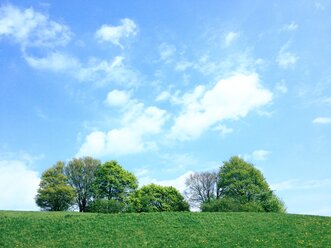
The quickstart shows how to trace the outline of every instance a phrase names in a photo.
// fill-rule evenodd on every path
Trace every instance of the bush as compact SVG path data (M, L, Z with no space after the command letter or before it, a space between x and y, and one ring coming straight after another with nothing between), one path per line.
M269 197L264 201L263 202L263 208L264 208L266 212L273 212L282 213L286 213L286 208L284 202L278 197L274 194L270 194L272 195Z
M99 200L95 200L90 203L87 208L87 212L106 213L115 213L126 212L127 208L125 203L114 200L98 199Z
M206 203L202 204L201 209L202 212L265 212L264 208L263 207L260 202L255 202L241 203L231 198L223 198L221 199L216 199Z

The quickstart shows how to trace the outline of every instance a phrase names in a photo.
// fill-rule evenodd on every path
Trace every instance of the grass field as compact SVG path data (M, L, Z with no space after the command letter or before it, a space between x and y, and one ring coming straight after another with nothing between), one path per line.
M156 213L134 214L102 214L63 212L22 212L0 211L0 247L43 247L47 248L54 247L184 247L317 247L325 248L331 247L331 217L323 217L281 214L245 213Z

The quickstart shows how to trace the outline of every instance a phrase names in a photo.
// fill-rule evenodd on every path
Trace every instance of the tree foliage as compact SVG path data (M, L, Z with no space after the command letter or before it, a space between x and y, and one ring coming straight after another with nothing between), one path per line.
M133 192L137 189L138 185L138 181L134 174L124 169L120 164L113 160L103 164L97 168L95 176L94 186L94 199L102 199L123 201L126 198Z
M217 173L215 172L197 172L192 174L186 179L185 183L186 187L185 194L189 201L193 206L199 206L204 203L208 202L218 197L217 178Z
M243 203L253 201L263 194L271 191L266 181L261 172L257 169L251 164L245 161L239 157L233 157L228 161L224 162L223 166L220 168L219 175L218 186L220 190L220 196L233 198Z
M47 170L42 174L41 180L36 198L36 203L41 209L49 211L63 211L68 210L73 203L75 198L75 191L68 183L67 177L64 174L64 162L57 162L54 166Z
M69 184L75 189L76 195L76 203L78 206L80 212L85 212L87 205L91 200L93 192L92 186L94 182L95 178L95 174L96 170L100 164L100 161L92 158L93 157L84 157L82 158L75 158L70 161L65 168L65 173L68 178Z
M189 211L189 204L185 201L183 196L179 192L178 190L173 187L162 186L151 184L142 187L133 194L130 199L132 206L136 212L150 212L173 211Z
M213 201L205 204L200 208L204 211L250 211L261 212L259 211L268 212L285 212L286 210L283 202L274 194L260 171L251 164L236 156L227 161L226 161L220 169L218 176L218 180L217 185L219 189L219 199Z

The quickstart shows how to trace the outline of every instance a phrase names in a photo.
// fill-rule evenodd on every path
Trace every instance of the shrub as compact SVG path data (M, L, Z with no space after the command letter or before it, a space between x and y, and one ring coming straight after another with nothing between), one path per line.
M115 213L126 212L126 204L123 202L121 202L114 200L100 199L92 201L88 206L87 211L87 212L106 213Z

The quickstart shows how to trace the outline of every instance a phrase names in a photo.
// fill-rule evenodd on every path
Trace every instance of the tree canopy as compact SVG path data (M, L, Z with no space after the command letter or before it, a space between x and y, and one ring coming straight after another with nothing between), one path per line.
M116 161L112 160L112 161L107 162L98 167L96 171L94 185L93 184L94 192L94 198L98 199L117 200L122 201L138 188L138 181L134 174L126 170Z
M219 172L217 185L219 189L219 196L216 200L206 203L202 207L202 211L235 211L278 212L285 212L285 208L284 203L273 193L261 172L251 164L245 161L241 157L233 156L221 166Z
M69 184L75 189L76 195L76 203L78 206L80 212L85 212L87 205L91 200L93 192L92 186L94 182L95 178L95 173L97 169L100 164L100 161L92 158L93 157L84 157L82 158L75 158L70 161L65 168L65 173L68 179Z
M58 162L52 167L47 170L42 174L41 181L39 187L38 192L35 199L37 204L41 209L49 211L63 211L68 210L73 203L75 198L75 192L73 188L68 184L68 180L64 173L64 162Z
M142 187L138 190L130 197L130 201L132 204L136 212L150 212L173 211L189 211L189 204L185 201L183 196L179 192L176 188L172 187L165 186L161 186L154 184L150 184Z

